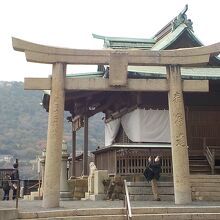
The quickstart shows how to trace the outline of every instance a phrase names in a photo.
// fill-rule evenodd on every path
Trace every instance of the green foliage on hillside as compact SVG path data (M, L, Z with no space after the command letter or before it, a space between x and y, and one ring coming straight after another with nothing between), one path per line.
M43 93L40 91L27 91L23 89L23 82L0 82L0 120L1 118L0 127L0 155L6 154L12 155L21 160L30 160L36 158L37 155L41 154L42 149L46 146L47 126L48 113L44 110L40 104ZM89 120L89 150L92 151L99 145L103 145L104 133L104 124L101 120L101 114L95 116ZM65 120L64 138L67 140L69 152L71 152L71 124L67 122L66 117ZM83 142L83 131L79 131L77 134L77 144L78 150L82 150ZM69 115L67 112L65 117Z

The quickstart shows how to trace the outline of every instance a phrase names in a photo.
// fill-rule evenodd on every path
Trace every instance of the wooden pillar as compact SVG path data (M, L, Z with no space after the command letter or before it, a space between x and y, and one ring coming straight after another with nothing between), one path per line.
M72 127L72 163L71 176L75 177L76 175L76 168L75 164L76 154L76 132L73 128L75 127L73 125Z
M88 175L88 117L86 114L84 117L84 144L83 159L83 175L86 175L84 176Z
M173 168L174 190L175 200L175 204L186 204L191 203L191 189L189 175L189 165L188 152L186 131L186 127L184 105L182 87L181 75L180 66L176 65L168 65L167 68L167 76L169 83L169 94L168 92L169 104L170 127L171 133L172 157Z
M52 82L49 109L48 127L47 142L46 153L45 172L44 189L43 202L42 206L46 208L50 208L59 207L60 195L60 181L61 163L63 131L64 117L64 81L66 70L65 64L61 63L53 63Z

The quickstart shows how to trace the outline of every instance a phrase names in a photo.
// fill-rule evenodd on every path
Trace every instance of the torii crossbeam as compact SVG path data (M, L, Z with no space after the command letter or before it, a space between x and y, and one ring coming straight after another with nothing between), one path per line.
M44 189L43 200L43 207L50 208L59 206L59 202L61 155L61 150L63 131L63 120L65 90L85 90L130 91L168 91L171 134L174 186L175 204L186 204L191 202L191 191L189 179L189 167L187 143L184 106L183 97L183 91L208 92L208 81L181 80L181 66L200 66L208 63L211 56L217 56L220 52L220 43L202 47L173 50L159 51L127 50L81 50L44 46L21 40L16 38L12 38L13 49L26 53L26 61L53 64L52 78L39 79L27 78L25 81L25 89L51 89L50 100L47 142ZM66 78L66 64L102 64L109 65L110 69L109 79L92 79ZM140 79L127 79L127 69L128 65L135 65L166 66L167 72L167 79L156 79L152 80ZM84 174L87 174L87 164L86 155L84 155Z

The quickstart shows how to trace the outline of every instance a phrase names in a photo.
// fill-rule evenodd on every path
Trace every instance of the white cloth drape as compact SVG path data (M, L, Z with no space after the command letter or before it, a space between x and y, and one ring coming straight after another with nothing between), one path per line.
M106 146L111 145L116 137L120 124L121 123L124 130L129 139L134 142L170 142L170 135L169 114L169 110L153 110L137 109L125 115L121 119L117 119L106 124L105 125L105 142Z
M105 124L105 146L107 146L111 145L116 137L117 134L120 126L120 121L122 120L118 119L114 119L116 120L110 121L110 122Z

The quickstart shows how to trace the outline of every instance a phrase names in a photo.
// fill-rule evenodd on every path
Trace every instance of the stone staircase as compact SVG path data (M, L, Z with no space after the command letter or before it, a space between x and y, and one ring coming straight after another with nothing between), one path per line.
M201 175L190 175L191 182L192 198L195 202L195 200L202 201L220 201L220 175L210 175L202 174L204 175L199 174ZM130 199L132 201L152 201L153 199L151 184L145 181L141 181L143 182L127 182ZM173 182L171 181L159 181L158 183L158 187L160 195L162 201L174 201L174 189Z
M191 175L192 196L194 200L199 200L191 205L183 206L185 205L174 205L173 202L169 203L165 201L174 200L173 189L173 184L171 181L167 182L158 182L162 202L152 202L147 205L141 203L142 205L148 207L135 207L135 202L131 201L132 211L132 220L197 220L201 219L206 220L220 220L220 206L216 205L220 203L214 203L214 205L209 205L209 203L200 202L200 200L209 201L212 201L211 204L216 201L220 201L220 175ZM114 219L117 220L127 220L126 211L123 207L115 208L98 208L76 209L68 209L47 211L19 212L16 220L22 219L27 220L53 220L51 219L60 220L103 220L101 219L110 220ZM146 182L127 182L131 200L153 200L151 185L145 181Z
M190 156L189 158L189 162L190 174L211 174L211 169L209 164L205 156L201 155L202 156Z
M215 206L193 206L189 207L185 206L180 207L176 206L171 207L141 207L137 208L137 207L132 208L132 220L190 220L195 219L193 220L200 219L209 220L220 219L220 208ZM87 209L65 210L48 211L34 212L19 212L17 220L21 219L30 220L50 220L54 219L61 220L104 220L102 219L109 220L125 220L128 218L125 214L125 208L95 208L93 209Z
M132 213L132 220L197 220L201 219L206 220L220 220L220 206L216 205L215 201L220 201L220 175L191 175L192 195L194 200L199 200L212 201L211 204L198 201L186 206L182 205L176 205L172 202L166 202L174 199L173 190L173 183L170 181L158 182L159 188L161 195L162 202L147 202L146 204L141 202L142 207L138 207L135 205L135 201L131 201ZM104 208L68 209L62 209L46 211L18 212L16 220L22 219L27 220L53 220L51 219L60 220L103 220L101 219L110 220L114 219L117 220L126 220L127 218L125 209L121 207L117 208L114 207L110 208ZM146 182L128 182L127 181L131 200L153 200L151 185L145 181Z
M191 175L191 180L192 196L193 200L215 201L220 201L220 175Z
M147 201L155 199L153 197L151 183L146 182L148 181L144 181L142 182L127 182L128 189L131 201L142 201L147 200ZM173 182L163 182L159 181L158 183L158 187L160 195L161 200L164 201L173 201L174 199L174 191Z

